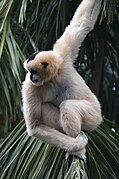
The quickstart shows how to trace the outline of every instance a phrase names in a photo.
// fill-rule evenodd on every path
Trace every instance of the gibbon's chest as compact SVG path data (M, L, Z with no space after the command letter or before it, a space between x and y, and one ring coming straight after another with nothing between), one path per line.
M55 91L54 92L52 102L54 105L58 106L62 103L61 102L67 99L69 99L73 98L73 94L71 89L71 85L70 87L68 83L67 85L67 82L62 83L56 84L55 89L57 90Z
M60 83L56 83L52 85L47 87L47 91L44 91L44 95L43 100L45 102L50 102L56 106L58 107L60 105L62 101L69 99L75 99L74 90L72 84L71 86L69 82L64 80L64 81Z
M48 85L44 87L43 94L43 102L50 102L56 106L58 107L61 103L62 101L70 99L74 99L81 100L86 98L86 96L89 96L90 92L89 88L87 86L82 78L77 72L73 71L73 73L65 71L65 76L64 78L64 73L61 74L63 74L61 79L63 79L59 81L61 82L56 82Z

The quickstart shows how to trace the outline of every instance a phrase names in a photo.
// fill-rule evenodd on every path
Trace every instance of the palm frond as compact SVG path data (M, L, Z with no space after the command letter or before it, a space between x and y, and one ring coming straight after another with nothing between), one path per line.
M20 111L21 101L21 96L20 98L21 90L21 80L23 79L24 75L23 67L24 56L21 50L12 33L9 19L7 19L5 23L5 27L1 38L0 49L0 56L1 54L0 63L0 80L1 86L0 91L2 98L0 102L0 117L1 115L0 120L1 120L2 116L4 120L10 118L11 122L9 121L5 121L6 123L6 125L6 134L8 129L9 131L11 128L10 124L14 121L11 120L16 120L16 117L21 110ZM19 119L21 118L20 115L19 114ZM18 67L22 66L21 67L21 68ZM4 133L5 135L5 130Z
M0 33L1 33L4 27L5 23L7 19L13 3L13 0L3 0L5 1L2 0L0 3L0 18L1 16L0 25Z
M100 21L101 23L103 19L106 18L107 18L107 22L108 24L113 22L114 18L114 15L117 14L118 14L119 2L118 0L113 0L107 1L109 0L103 0L102 6L101 17L100 16Z
M34 178L45 178L49 179L50 178L54 179L59 178L76 178L81 175L82 179L89 178L93 179L98 178L108 179L106 178L117 179L119 176L118 170L119 160L119 137L118 133L117 133L112 130L113 128L109 122L110 126L105 122L95 131L89 134L89 143L87 147L87 162L86 164L82 161L75 157L70 161L65 159L65 151L56 148L50 145L45 144L38 140L32 137L28 137L25 127L24 121L22 121L6 139L1 146L1 157L0 155L1 161L1 179L8 178L20 179L21 178L27 179Z

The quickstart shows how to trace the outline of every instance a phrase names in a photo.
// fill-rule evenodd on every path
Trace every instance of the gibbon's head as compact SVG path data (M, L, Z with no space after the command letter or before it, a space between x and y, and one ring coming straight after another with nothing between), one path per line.
M43 52L37 52L31 55L24 63L24 67L29 73L30 71L30 80L32 81L33 85L40 86L44 84L44 83L54 79L57 77L60 64L59 62L60 62L59 60L53 52L54 51L45 51Z

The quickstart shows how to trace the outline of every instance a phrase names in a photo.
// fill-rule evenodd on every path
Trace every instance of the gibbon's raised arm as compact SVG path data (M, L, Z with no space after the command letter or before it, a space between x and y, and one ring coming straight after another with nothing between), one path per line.
M70 24L65 30L63 34L56 42L53 48L53 51L57 54L62 57L63 60L68 59L74 61L76 58L78 54L79 48L87 34L93 29L99 13L100 12L101 0L83 0L79 7L77 9L70 23Z

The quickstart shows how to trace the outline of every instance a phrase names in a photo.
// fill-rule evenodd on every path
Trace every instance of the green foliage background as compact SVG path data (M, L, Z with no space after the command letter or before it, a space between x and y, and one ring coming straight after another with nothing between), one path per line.
M0 94L1 98L0 103L0 135L1 141L5 138L22 119L21 92L21 87L25 74L23 67L24 60L33 52L39 50L39 51L51 49L55 40L61 35L68 24L76 8L81 1L79 0L30 0L21 0L17 1L13 0L1 0L0 3ZM89 178L118 178L117 167L119 163L118 159L119 153L118 131L119 117L119 47L119 35L118 31L119 27L119 0L103 0L101 10L100 16L94 30L87 36L80 50L78 59L75 64L77 70L83 77L92 90L98 97L101 103L102 107L103 116L111 121L111 123L106 122L102 124L102 126L89 136L88 154L87 171ZM36 178L41 174L41 178L45 177L48 178L57 176L61 176L64 157L65 153L46 145L35 139L27 136L25 129L24 122L21 122L18 127L14 130L2 144L1 147L2 154L1 155L1 174L3 178L20 178L21 173L23 174L23 178L28 178L28 174L32 170L31 174L29 177ZM71 176L71 165L66 168L66 174L69 170L69 176ZM81 164L80 171L84 171L83 164ZM46 164L47 159L49 162L50 166ZM53 151L57 157L54 159ZM78 166L80 166L80 161L78 160ZM44 151L48 151L48 154L47 152L43 155ZM46 171L47 176L42 171ZM33 164L35 167L31 167ZM56 169L54 171L54 165Z

